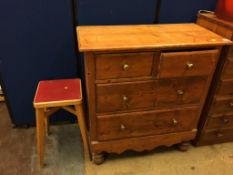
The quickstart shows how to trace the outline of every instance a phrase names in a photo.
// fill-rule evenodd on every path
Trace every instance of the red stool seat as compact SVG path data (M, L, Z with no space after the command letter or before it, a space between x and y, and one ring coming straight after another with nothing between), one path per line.
M68 103L72 103L81 101L82 99L81 80L79 79L62 79L58 80L48 80L40 81L38 85L34 100L34 106L37 107L41 107L46 106L47 108L51 102L52 106L60 104L66 105L63 103L67 103L67 105L69 105Z

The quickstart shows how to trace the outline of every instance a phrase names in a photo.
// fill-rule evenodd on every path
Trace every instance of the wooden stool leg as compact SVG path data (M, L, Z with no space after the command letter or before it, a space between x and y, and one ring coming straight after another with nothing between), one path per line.
M47 137L49 134L49 116L46 115L44 120L45 126L45 130Z
M52 108L45 108L45 120L44 118L45 127L46 135L48 136L50 133L49 121L49 117L60 109L60 107L56 107Z
M38 158L39 166L42 167L44 162L43 163L44 153L45 136L45 125L44 123L45 113L43 108L37 108L36 111L36 123L37 139L37 146Z
M88 157L89 155L90 160L92 160L92 157L90 153L90 148L88 142L88 138L85 119L83 108L83 105L81 104L79 104L75 106L75 109L77 114L77 118L79 125L80 129L83 142L84 148L84 152L88 153Z

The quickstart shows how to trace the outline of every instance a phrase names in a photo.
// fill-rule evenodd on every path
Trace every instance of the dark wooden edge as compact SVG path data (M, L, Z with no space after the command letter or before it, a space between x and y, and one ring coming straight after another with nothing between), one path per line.
M89 52L84 54L84 66L85 76L85 80L87 95L88 114L88 118L89 122L88 121L90 132L91 140L95 140L96 138L96 107L95 82L95 57L94 53L91 53Z
M199 117L196 118L196 122L198 125L198 121L199 122L201 118L201 114L204 108L204 105L208 95L209 90L211 86L211 81L212 81L214 76L214 72L217 66L217 64L220 58L221 50L222 49L220 46L219 48L215 50L211 50L213 54L212 56L216 59L215 65L211 73L211 75L210 73L208 77L207 75L207 80L206 85L204 90L203 88L203 92L200 104L200 107L198 115ZM216 52L216 54L213 53ZM197 127L198 129L198 126Z
M213 78L211 82L211 87L208 93L206 102L205 103L204 108L203 108L201 116L198 127L198 131L197 136L194 141L193 140L194 145L199 146L201 145L201 138L204 131L204 128L206 124L207 118L208 120L209 111L211 107L212 103L214 99L215 94L217 90L217 85L221 77L221 73L223 70L224 65L226 61L227 55L229 50L229 46L224 46L222 49L216 70L215 70Z

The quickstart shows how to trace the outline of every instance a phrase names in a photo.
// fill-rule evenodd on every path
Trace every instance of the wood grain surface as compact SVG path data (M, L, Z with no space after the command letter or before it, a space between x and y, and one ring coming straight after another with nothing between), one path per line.
M77 33L78 37L79 49L82 52L92 51L121 50L149 49L170 49L186 47L198 47L205 46L207 47L219 45L231 44L231 41L220 36L206 29L195 24L162 24L160 25L143 25L109 26L83 26L77 27Z

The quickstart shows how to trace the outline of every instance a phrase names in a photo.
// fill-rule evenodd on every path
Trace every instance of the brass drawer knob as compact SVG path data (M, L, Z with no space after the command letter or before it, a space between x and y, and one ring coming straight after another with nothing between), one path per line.
M189 62L186 64L186 65L188 69L192 69L194 66L194 64Z
M223 118L223 122L226 124L230 123L229 122L229 120L225 118Z
M178 122L176 119L172 119L172 125L175 126L179 123Z
M128 64L124 64L123 66L123 70L126 71L129 69L129 65Z
M184 93L184 90L177 90L177 94L180 95L184 95L185 91Z
M217 132L217 137L219 138L225 136L223 134L219 132L218 134Z
M129 98L125 95L122 96L123 101L127 101L128 99Z
M230 105L230 107L233 107L233 102L231 102Z
M121 124L120 127L121 131L124 131L126 129L125 125Z

